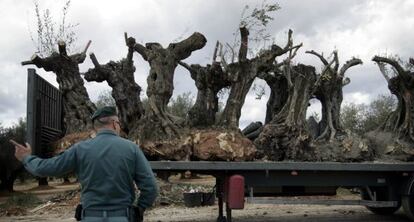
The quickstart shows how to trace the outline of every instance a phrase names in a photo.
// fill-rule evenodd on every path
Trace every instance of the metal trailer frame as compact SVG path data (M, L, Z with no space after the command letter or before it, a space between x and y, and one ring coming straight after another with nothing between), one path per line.
M392 214L401 206L401 197L410 199L408 206L403 206L407 214L411 218L414 213L414 190L413 186L414 180L414 163L377 163L373 162L353 163L325 162L235 162L213 161L149 161L154 172L161 174L166 173L191 171L193 173L211 175L215 177L219 209L217 222L232 222L231 210L226 203L226 217L223 208L226 195L224 185L228 177L232 175L242 175L245 180L245 193L248 202L259 204L310 204L333 205L363 205L373 212L379 214ZM313 195L302 191L304 189L287 189L288 193L280 193L282 187L291 188L335 188L339 187L362 188L367 196L361 200L290 200L262 198L256 196L274 197L280 195Z

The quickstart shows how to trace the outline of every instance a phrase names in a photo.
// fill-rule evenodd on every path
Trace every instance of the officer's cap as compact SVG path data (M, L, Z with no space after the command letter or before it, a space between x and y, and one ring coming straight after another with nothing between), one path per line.
M92 121L96 120L94 119L99 119L105 117L111 116L115 116L117 115L116 110L116 108L112 106L107 106L100 108L95 111L95 112L91 117Z

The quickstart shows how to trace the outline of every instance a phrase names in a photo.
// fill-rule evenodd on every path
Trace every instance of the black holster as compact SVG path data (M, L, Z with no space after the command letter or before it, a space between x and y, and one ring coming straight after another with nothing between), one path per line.
M144 210L145 209L136 206L132 206L131 208L130 215L130 222L143 222Z
M75 211L75 218L77 221L81 221L82 217L82 211L83 209L82 204L78 204Z

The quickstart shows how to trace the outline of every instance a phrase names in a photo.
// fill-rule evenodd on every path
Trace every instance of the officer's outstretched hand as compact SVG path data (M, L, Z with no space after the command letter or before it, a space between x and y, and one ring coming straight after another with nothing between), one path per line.
M21 161L27 156L32 154L32 150L30 144L26 143L26 147L20 144L13 140L9 140L15 147L15 157L20 161Z

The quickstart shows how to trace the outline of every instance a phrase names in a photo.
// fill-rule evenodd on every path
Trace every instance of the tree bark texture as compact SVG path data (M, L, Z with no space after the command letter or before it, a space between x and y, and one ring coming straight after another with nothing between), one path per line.
M383 126L382 129L386 131L395 133L399 139L402 139L410 142L414 142L414 77L414 73L409 70L404 69L396 60L389 58L376 56L372 59L379 65L381 71L388 83L388 87L392 94L396 95L398 101L398 105L396 110L391 114L386 122ZM390 78L385 68L385 64L391 65L394 71L394 76Z
M322 73L318 75L318 79L316 83L314 95L321 102L322 108L322 118L320 124L320 134L317 138L317 140L327 140L332 141L339 135L344 134L340 121L340 110L343 97L343 87L350 82L349 78L345 78L345 73L350 67L362 64L361 59L353 58L349 60L339 69L340 64L339 63L337 51L333 51L333 58L332 62L328 62L322 55L317 53L314 51L307 51L306 53L312 54L318 57L322 62L324 66Z
M147 81L148 85L147 90L148 101L149 107L143 120L137 130L140 139L162 139L160 140L175 138L179 137L181 126L177 123L176 118L167 112L167 105L173 93L173 85L174 71L178 64L178 62L190 56L193 51L200 49L205 46L207 39L200 33L194 33L188 38L177 43L171 43L167 48L163 48L159 43L148 43L144 46L138 43L137 42L134 46L135 51L139 53L145 60L149 62L150 68L150 72Z
M238 129L238 126L242 107L244 103L246 96L250 89L253 82L258 75L263 72L268 72L272 69L275 58L286 53L294 48L298 48L302 45L292 46L292 31L289 29L288 41L285 47L283 48L273 44L270 49L265 50L252 59L247 59L248 40L247 36L249 33L246 27L240 27L241 39L241 45L239 51L239 62L229 64L226 68L226 72L229 72L231 84L230 93L225 106L223 113L220 119L220 125L226 128L233 129Z
M135 67L133 63L133 54L134 50L133 47L135 44L135 39L131 38L126 38L126 42L128 46L128 53L126 58L124 58L117 62L111 61L104 65L100 65L94 54L90 54L90 58L95 66L95 68L89 70L84 74L84 78L88 81L92 81L101 82L106 81L112 89L112 96L115 100L118 111L118 115L120 119L122 130L127 134L138 122L144 112L140 97L141 88L135 81L134 77Z
M286 68L285 75L290 77L287 79L289 87L289 95L287 101L281 110L269 123L265 125L263 131L255 141L257 148L263 152L269 159L278 161L281 160L308 160L312 159L313 151L309 144L311 140L311 137L306 129L306 112L310 98L312 94L314 84L316 80L316 76L314 67L300 64L291 68L289 67Z
M53 71L56 75L56 79L59 85L59 89L63 95L64 117L64 125L67 133L79 132L87 130L91 128L92 124L90 117L96 108L90 100L79 71L79 64L84 62L86 55L86 51L90 43L90 41L83 52L71 55L67 55L66 48L66 44L63 42L59 42L59 53L55 52L47 58L42 58L36 55L33 56L30 61L22 62L22 65L34 64L37 68L42 68L46 71Z
M178 62L189 71L192 79L193 79L198 90L197 95L196 102L190 110L188 114L188 122L190 127L203 128L214 125L216 121L216 114L219 108L218 97L219 91L226 87L230 86L230 81L228 80L227 73L223 72L222 68L219 62L214 62L210 65L209 63L206 67L195 64L189 65L183 62Z

